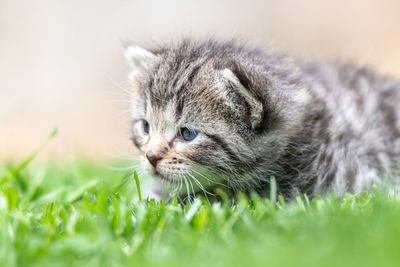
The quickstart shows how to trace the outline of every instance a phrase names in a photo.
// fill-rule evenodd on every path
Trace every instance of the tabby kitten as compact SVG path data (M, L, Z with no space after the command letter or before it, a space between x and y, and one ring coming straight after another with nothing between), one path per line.
M255 191L263 195L268 194L271 177L275 177L279 193L288 198L300 193L311 195L332 191L339 196L347 192L358 193L371 189L372 184L385 185L396 181L395 177L399 174L400 158L400 83L393 79L378 76L367 68L333 63L311 63L297 62L281 55L243 47L231 42L224 43L211 40L200 42L185 40L178 44L165 46L150 52L137 46L127 46L125 54L131 66L133 131L132 140L142 153L141 160L143 168L157 177L167 193L188 196L199 193L212 194L216 187L226 188L232 192L247 192Z

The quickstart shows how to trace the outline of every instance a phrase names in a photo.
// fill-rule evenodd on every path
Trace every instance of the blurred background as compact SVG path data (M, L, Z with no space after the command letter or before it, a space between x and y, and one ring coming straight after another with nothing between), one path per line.
M272 47L297 57L320 60L327 59L342 59L372 66L383 73L400 77L400 0L338 0L334 1L308 0L299 1L279 0L250 1L226 0L217 1L207 0L200 1L176 0L167 1L145 0L141 1L115 0L0 0L0 160L21 158L26 156L42 142L55 126L59 129L59 134L42 154L42 158L56 158L63 159L84 155L100 158L136 153L129 140L129 115L126 111L126 98L118 87L125 87L128 68L122 55L122 42L130 40L145 47L165 41L175 40L187 35L198 38L212 36L221 39L235 38L258 47Z

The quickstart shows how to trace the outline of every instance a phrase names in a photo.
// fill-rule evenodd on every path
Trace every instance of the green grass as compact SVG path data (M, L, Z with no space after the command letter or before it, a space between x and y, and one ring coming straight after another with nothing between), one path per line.
M280 197L276 200L262 199L254 195L249 198L241 195L235 205L226 202L209 204L203 199L197 199L191 204L181 205L177 201L157 203L139 199L133 173L109 169L103 164L82 159L74 162L64 163L33 163L22 165L2 164L0 168L0 232L0 266L193 266L398 266L400 262L400 201L398 197L379 192L337 199L332 196L318 197L311 200L301 196L286 204Z
M174 201L170 203L138 200L136 186L131 174L108 169L102 165L82 160L62 165L52 163L32 165L2 185L0 195L0 266L68 266L72 264L80 266L267 266L366 266L396 266L400 261L400 201L385 194L366 194L362 196L350 196L339 199L328 197L310 200L300 197L289 203L279 200L275 202L253 196L249 199L242 195L234 207L227 202L210 204L200 199L183 206ZM2 173L7 173L4 167Z

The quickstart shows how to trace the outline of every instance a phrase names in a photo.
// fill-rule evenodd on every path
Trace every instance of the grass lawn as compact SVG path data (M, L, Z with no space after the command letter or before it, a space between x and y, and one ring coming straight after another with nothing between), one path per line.
M226 202L210 204L202 198L184 206L174 201L168 203L139 200L136 185L131 171L117 171L109 168L103 163L81 159L73 162L65 163L26 162L22 165L0 164L0 266L198 266L400 266L400 201L398 196L389 197L387 193L379 192L337 199L332 196L317 197L312 200L302 197L286 203L278 197L272 196L272 200L253 196L249 199L241 195L235 205Z

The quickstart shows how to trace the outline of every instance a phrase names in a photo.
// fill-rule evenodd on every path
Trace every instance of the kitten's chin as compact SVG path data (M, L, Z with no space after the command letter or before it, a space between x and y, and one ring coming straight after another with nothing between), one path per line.
M156 170L153 170L152 173L153 176L158 180L165 183L169 184L173 184L174 182L174 180L170 178L167 177Z
M164 182L171 183L172 183L174 182L170 179L159 173L155 173L154 176L155 176L159 179Z

